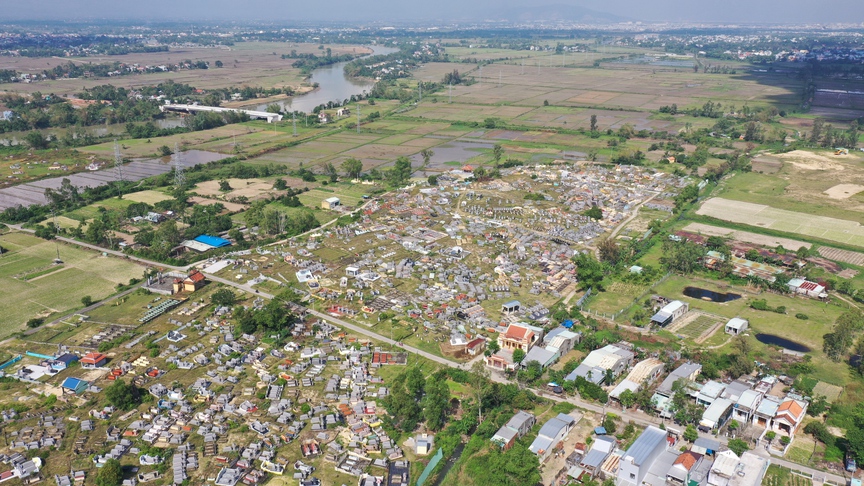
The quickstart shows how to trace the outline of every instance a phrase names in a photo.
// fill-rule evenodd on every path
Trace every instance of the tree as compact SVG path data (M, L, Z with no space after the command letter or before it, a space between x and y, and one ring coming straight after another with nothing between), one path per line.
M590 131L592 132L596 132L598 127L597 124L597 118L596 114L592 114L590 117Z
M25 143L30 146L30 148L35 150L46 149L48 146L49 142L40 132L36 131L31 131L26 134L23 138Z
M386 174L386 178L389 184L393 186L399 186L407 182L413 172L411 161L407 157L401 156L396 159L393 168L389 169Z
M341 167L348 177L353 178L359 178L362 172L363 166L363 162L355 158L351 157L342 162Z
M434 156L434 151L428 148L426 149L421 150L420 154L424 161L424 167L428 165L432 156Z
M572 259L577 266L577 278L582 289L592 288L596 291L602 290L602 282L605 276L602 264L595 259L592 254L584 253L579 253Z
M111 385L105 389L105 397L115 408L122 410L128 410L136 406L141 403L140 390L135 386L118 379Z
M598 245L598 249L601 261L610 263L614 265L620 260L623 254L621 247L611 238L607 238Z
M746 451L750 449L746 441L736 438L729 440L727 445L729 449L737 455L740 456Z
M636 399L636 395L629 389L625 389L619 396L619 401L625 410L630 408L635 403Z
M444 427L447 412L449 407L450 395L450 391L444 378L434 377L425 383L425 390L426 394L423 401L423 414L428 428L434 431L440 430Z
M495 165L497 168L499 164L502 157L504 153L503 147L499 144L495 144L492 151L494 162L495 160Z
M220 60L216 60L215 63L215 67L220 68L224 67L223 66L223 62Z
M173 153L172 149L166 145L163 145L158 148L159 155L164 157L172 155Z
M232 307L236 302L236 296L231 290L224 288L218 290L211 295L211 302L218 306L223 306Z
M478 423L482 422L483 398L490 383L490 372L486 365L481 361L477 361L472 365L470 379L472 387L478 410ZM490 341L489 344L495 343L497 348L497 343L494 341Z
M518 348L513 351L513 361L518 364L522 362L524 359L526 355L525 351L520 348Z
M102 466L97 473L95 482L97 486L119 486L123 481L123 472L121 463L115 459L108 459Z
M702 247L688 240L675 241L667 240L662 243L663 255L660 260L663 265L670 271L674 271L685 275L693 273L701 264L702 257L704 256L704 251Z
M688 424L683 433L683 438L689 442L693 442L700 437L697 430L692 424Z
M583 212L583 215L592 219L597 220L601 220L603 217L603 213L601 208L593 204L591 208Z
M332 162L328 162L325 166L325 170L328 176L331 183L334 183L338 181L338 173L335 167Z
M438 184L438 176L433 174L434 175L429 175L427 179L427 183L431 186L437 186Z
M26 324L28 328L36 328L40 326L44 323L44 319L42 318L32 318L28 320Z
M223 192L228 192L233 190L233 189L230 184L229 181L223 179L218 182L219 186L219 190Z
M93 300L91 296L88 295L81 298L81 302L84 307L87 307L93 304Z

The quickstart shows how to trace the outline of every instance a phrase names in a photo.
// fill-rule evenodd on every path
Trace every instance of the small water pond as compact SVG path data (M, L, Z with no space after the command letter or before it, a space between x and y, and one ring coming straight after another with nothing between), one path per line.
M732 301L741 298L741 294L729 293L720 293L696 287L686 287L683 291L684 295L692 298L711 301L721 303Z
M772 345L787 349L791 351L799 352L803 353L811 351L811 348L805 345L773 334L758 333L755 336L758 341L764 344Z

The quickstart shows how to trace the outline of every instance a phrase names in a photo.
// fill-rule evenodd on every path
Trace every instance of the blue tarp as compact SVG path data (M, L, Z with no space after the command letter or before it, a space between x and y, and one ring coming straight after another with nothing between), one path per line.
M201 235L193 239L195 241L217 248L225 247L226 246L230 246L231 242L225 239L213 236L205 235Z
M569 319L564 321L563 320L562 326L569 329L570 327L571 329L574 324L574 321Z

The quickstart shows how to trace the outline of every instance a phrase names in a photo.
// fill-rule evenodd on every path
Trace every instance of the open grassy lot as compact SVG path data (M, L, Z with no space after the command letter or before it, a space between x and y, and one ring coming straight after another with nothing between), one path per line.
M62 267L52 272L52 263L57 251L54 242L45 241L23 233L8 233L0 237L0 244L9 251L0 258L0 280L3 290L0 300L0 313L4 316L0 330L0 335L5 336L20 329L28 319L39 316L48 318L81 307L81 298L90 295L95 301L114 293L114 287L119 283L126 283L132 278L140 278L144 272L142 267L114 257L104 257L94 252L82 250L70 245L59 244Z

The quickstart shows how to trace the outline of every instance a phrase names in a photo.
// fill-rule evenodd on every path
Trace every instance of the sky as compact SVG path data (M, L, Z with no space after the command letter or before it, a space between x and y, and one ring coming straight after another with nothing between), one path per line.
M849 22L864 23L864 0L552 0L546 3L542 0L317 0L309 1L289 0L0 0L0 20L53 20L99 18L116 18L150 20L210 21L214 20L357 21L414 21L499 19L503 16L525 15L529 12L536 18L546 12L584 12L580 8L617 16L634 21L683 21L727 23L780 23Z

